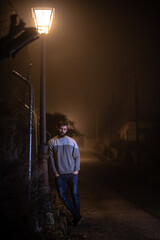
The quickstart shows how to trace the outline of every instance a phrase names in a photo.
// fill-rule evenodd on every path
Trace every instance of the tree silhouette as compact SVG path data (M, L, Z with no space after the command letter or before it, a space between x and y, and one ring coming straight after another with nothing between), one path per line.
M46 117L47 129L48 134L53 137L57 135L57 131L56 127L58 122L61 121L67 121L68 123L68 130L67 135L71 137L75 136L78 137L76 136L80 136L82 135L79 130L75 127L75 122L69 119L68 118L67 116L61 113L55 113L53 114L47 113Z

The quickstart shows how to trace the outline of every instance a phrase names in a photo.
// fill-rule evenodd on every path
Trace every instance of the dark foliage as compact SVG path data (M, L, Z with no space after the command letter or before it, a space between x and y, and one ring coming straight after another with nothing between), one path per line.
M65 115L60 113L54 113L53 115L49 113L48 112L46 117L47 125L47 129L49 136L49 137L54 136L58 135L57 134L57 130L56 127L58 122L61 121L67 121L68 123L68 130L67 135L71 137L75 136L78 137L76 136L81 136L81 134L77 128L75 126L75 122L68 119L69 118Z
M37 169L37 162L35 154L33 148L32 159L32 181L30 186L29 183L29 120L29 114L28 109L17 103L11 111L11 105L13 104L8 102L8 109L10 109L9 114L7 114L8 111L4 111L0 118L1 133L0 136L0 203L0 213L1 217L0 224L0 234L3 240L8 239L31 239L31 236L34 231L36 227L36 215L38 198L37 191L37 184L38 180ZM5 109L7 110L7 104Z
M0 235L2 240L9 239L24 239L24 234L29 236L33 229L34 216L36 199L36 188L34 183L36 179L34 165L36 165L35 160L35 142L34 145L32 163L32 183L31 200L29 200L29 110L27 107L29 104L28 90L23 82L18 79L11 77L8 60L0 63L0 71L4 73L1 77L2 84L0 90L0 108L1 112L0 119L0 216L1 214L0 223Z

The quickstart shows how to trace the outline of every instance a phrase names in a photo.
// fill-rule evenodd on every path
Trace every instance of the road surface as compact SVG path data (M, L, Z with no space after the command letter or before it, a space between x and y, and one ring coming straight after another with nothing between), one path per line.
M83 218L80 224L76 227L70 230L72 234L80 234L86 236L88 240L148 240L160 240L160 220L147 211L144 210L132 202L125 199L123 195L119 192L112 188L109 182L107 167L107 160L97 156L92 152L81 150L81 169L79 175L79 190L81 202L81 211Z

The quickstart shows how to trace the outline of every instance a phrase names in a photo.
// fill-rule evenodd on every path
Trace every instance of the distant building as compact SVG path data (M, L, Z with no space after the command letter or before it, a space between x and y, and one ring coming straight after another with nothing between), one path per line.
M160 127L160 123L150 122L139 122L138 125L138 130L137 132L136 126L136 122L126 122L120 129L119 131L120 143L118 151L118 158L122 160L123 161L132 163L137 164L139 163L145 165L155 165L159 163L160 157L159 146L158 141L159 143ZM138 140L137 142L137 138L136 134L138 134Z
M120 140L124 140L128 142L136 141L136 122L127 122L120 128L119 132L120 138ZM153 123L149 122L139 122L138 126L139 130L139 139L140 141L144 141L145 138L149 130L150 131L152 129L153 125Z

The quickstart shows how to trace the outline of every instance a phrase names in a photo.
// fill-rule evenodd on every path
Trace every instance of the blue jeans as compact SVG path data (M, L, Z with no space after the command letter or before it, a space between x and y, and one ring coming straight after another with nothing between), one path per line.
M58 177L56 177L56 179L58 190L59 196L62 201L72 214L74 218L79 217L80 215L80 201L78 191L78 174L62 174ZM72 202L69 198L67 194L67 187L69 187L71 192Z

